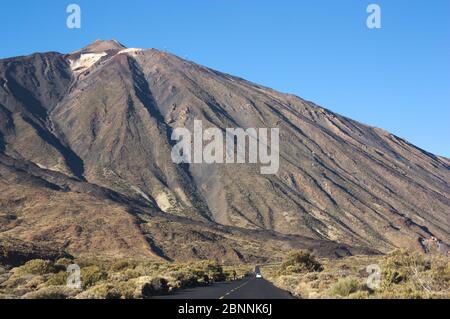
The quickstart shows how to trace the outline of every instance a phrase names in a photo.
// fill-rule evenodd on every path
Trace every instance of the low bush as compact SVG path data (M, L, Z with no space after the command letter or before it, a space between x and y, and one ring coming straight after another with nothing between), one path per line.
M136 284L130 281L126 281L124 282L118 282L116 287L117 289L120 293L122 299L131 299L138 298L136 295Z
M36 260L31 260L27 262L22 266L15 268L14 268L13 272L18 275L32 274L35 275L42 275L50 273L54 271L54 267L52 263L49 261L38 259L34 259Z
M24 288L35 289L41 286L45 281L45 277L42 275L34 275L34 276L20 287Z
M143 298L147 298L152 296L159 295L167 294L169 291L168 281L166 279L157 277L153 279L149 282L145 283L142 287L141 293Z
M120 260L115 262L111 265L110 270L113 271L117 272L118 271L122 271L128 269L132 269L135 267L129 261L125 260Z
M359 282L356 278L350 278L352 277L348 278L343 278L341 279L333 285L330 289L331 294L334 296L341 297L347 297L357 292L361 289L361 286Z
M55 272L66 271L68 266L74 263L74 261L68 258L61 258L57 260L54 265L55 269Z
M58 259L55 263L55 265L60 265L66 267L74 263L74 261L68 258L62 258Z
M323 270L323 265L316 259L314 255L309 252L303 251L293 251L288 254L284 260L281 266L279 271L279 275L286 275L298 273L313 272L319 272Z
M450 295L450 263L448 257L427 255L400 250L392 253L386 256L382 264L382 285L380 293L383 298L448 298Z
M97 266L88 266L81 269L81 278L82 284L84 289L91 287L98 283L98 282L106 280L108 276L108 273Z
M46 285L51 286L62 286L67 284L68 273L65 271L60 271L60 272L50 275L46 283Z
M187 288L194 287L199 285L199 278L193 274L188 272L177 271L169 273L169 277L171 278L171 284L172 288L178 289L179 288Z
M107 283L101 283L86 290L76 296L76 299L120 299L122 295L120 291L115 285Z
M206 275L214 282L226 281L226 276L223 270L223 268L218 262L214 261L207 261L203 263L204 270L203 268L204 274L202 275Z
M26 299L66 299L74 297L79 291L69 288L65 286L48 286L50 287L45 287L35 291L26 294L21 298Z

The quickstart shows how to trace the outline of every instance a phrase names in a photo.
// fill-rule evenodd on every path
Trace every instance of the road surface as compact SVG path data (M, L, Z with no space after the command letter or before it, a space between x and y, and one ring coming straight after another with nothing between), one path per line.
M262 278L248 277L241 280L230 282L215 283L205 287L198 287L189 289L185 289L177 291L173 294L165 296L158 296L154 299L237 299L295 299L289 293L274 286L273 284Z

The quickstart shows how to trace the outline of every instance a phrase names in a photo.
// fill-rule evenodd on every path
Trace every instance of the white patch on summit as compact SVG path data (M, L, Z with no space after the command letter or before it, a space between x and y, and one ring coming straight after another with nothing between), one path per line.
M95 53L81 54L80 58L76 60L71 60L70 62L71 68L73 72L78 74L90 68L91 67L103 57L107 55L106 51L101 53Z
M140 52L144 50L143 49L135 48L126 48L128 49L124 49L118 52L117 54L127 54L136 55Z

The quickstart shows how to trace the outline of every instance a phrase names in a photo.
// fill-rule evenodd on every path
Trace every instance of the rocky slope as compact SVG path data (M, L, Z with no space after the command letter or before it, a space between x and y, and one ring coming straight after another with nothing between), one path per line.
M0 238L11 238L45 244L52 243L72 254L103 254L107 256L145 256L149 258L182 259L216 257L235 260L268 258L276 252L294 247L309 247L328 255L361 252L386 252L396 247L421 249L424 240L434 236L445 245L450 244L450 161L426 152L387 132L348 119L295 96L281 93L198 65L158 50L127 49L116 41L98 41L72 54L46 53L0 60ZM277 175L261 175L258 164L225 165L192 164L178 165L171 160L171 134L177 126L192 129L194 120L202 120L204 127L280 128L280 169Z

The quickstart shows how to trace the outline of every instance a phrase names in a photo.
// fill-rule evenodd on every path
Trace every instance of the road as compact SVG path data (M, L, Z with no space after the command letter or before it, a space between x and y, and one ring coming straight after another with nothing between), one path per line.
M273 284L262 278L248 277L241 280L230 282L215 283L205 287L198 287L189 289L185 289L177 291L173 294L165 296L158 296L154 299L215 299L295 299L289 293L274 286Z

